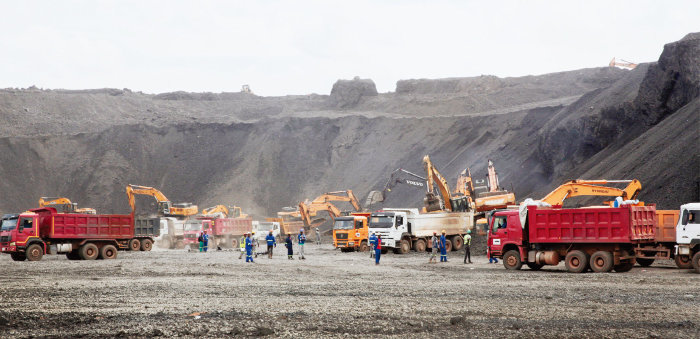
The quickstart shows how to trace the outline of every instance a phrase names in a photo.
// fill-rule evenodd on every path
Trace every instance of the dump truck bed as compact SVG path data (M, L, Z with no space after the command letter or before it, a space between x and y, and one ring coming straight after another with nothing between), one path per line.
M656 212L654 206L636 206L626 205L618 208L601 207L564 209L560 208L545 208L534 206L528 206L528 234L530 243L627 243L650 242L655 240L655 220Z
M252 218L221 218L213 220L214 224L213 228L214 230L214 235L229 235L240 236L244 234L252 231Z
M42 234L48 235L48 237L56 239L126 239L133 238L134 234L134 220L132 215L99 215L77 214L61 214L53 213L45 209L33 210L40 215L39 221Z
M160 234L160 218L137 218L134 223L134 237L158 237Z
M432 236L434 232L440 234L442 230L446 230L446 235L463 234L473 228L473 212L440 212L438 213L429 213L408 215L408 221L412 223L410 230L413 236L418 237L425 237Z

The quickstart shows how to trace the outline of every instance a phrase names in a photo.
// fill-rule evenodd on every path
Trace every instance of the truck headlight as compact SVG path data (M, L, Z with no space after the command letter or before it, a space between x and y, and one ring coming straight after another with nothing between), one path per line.
M8 245L11 246L15 246L16 244L16 242L12 242Z

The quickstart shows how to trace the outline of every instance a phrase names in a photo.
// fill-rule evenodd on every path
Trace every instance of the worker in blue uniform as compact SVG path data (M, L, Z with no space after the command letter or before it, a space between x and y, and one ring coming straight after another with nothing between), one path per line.
M253 240L250 233L248 233L245 241L246 257L246 262L250 262L253 263Z
M273 234L273 230L270 230L268 235L266 236L267 250L267 254L270 260L273 256L273 248L276 247L276 240Z
M440 262L447 262L447 254L446 243L447 241L445 236L446 232L445 230L442 230L442 233L440 237L439 244L441 256L440 258Z
M375 250L377 243L377 237L373 232L369 238L370 250L370 258L373 258L375 255Z

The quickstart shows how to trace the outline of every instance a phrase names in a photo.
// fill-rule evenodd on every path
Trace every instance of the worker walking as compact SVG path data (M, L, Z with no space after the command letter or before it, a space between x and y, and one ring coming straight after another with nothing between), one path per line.
M373 232L369 238L370 250L370 258L373 258L375 255L375 249L377 241L377 237Z
M446 243L447 241L445 236L446 232L445 230L442 230L442 234L441 234L439 242L441 258L440 257L440 262L447 262L447 254Z
M493 256L491 252L489 247L487 247L487 255L489 258L489 264L494 263L498 264L498 259Z
M381 253L381 235L377 236L377 237L375 249L375 265L379 265Z
M304 253L304 247L306 240L306 236L304 233L304 229L301 229L299 234L298 236L299 252L299 256L301 260L305 260Z
M293 244L291 236L291 234L288 234L287 237L285 244L285 245L287 248L288 256L288 260L293 260Z
M203 232L200 232L198 236L198 238L199 252L203 252Z
M209 237L207 234L206 230L201 234L200 247L200 252L207 252L208 246L208 241Z
M246 251L246 237L247 233L240 238L239 243L240 252L239 259L242 259L243 256Z
M468 259L468 263L471 264L470 247L472 238L470 234L472 230L467 230L467 234L464 235L464 241L465 251L464 264L466 264Z
M253 241L250 233L248 233L248 234L245 241L246 257L246 262L250 262L253 263Z
M273 256L273 247L276 247L276 240L273 234L273 232L271 229L269 233L266 237L267 247L267 254L270 260Z
M258 255L257 249L259 248L259 242L256 236L255 235L255 231L252 231L251 239L252 247L252 251L256 259Z
M431 239L431 252L430 256L429 263L436 263L437 251L438 251L439 243L437 235L437 233L433 231L433 235Z
M316 244L319 245L321 244L321 232L319 228L318 227L315 229L316 237Z

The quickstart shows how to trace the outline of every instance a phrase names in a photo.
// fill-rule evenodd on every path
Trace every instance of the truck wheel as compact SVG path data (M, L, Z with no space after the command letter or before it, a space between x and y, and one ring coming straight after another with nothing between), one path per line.
M104 245L100 250L100 259L116 259L117 255L117 250L115 246L111 245Z
M640 266L644 267L648 267L652 265L654 263L655 259L643 258L637 258L636 261Z
M464 245L464 241L462 237L460 235L456 235L451 238L452 243L452 250L454 251L458 251L462 249Z
M404 239L400 241L399 248L399 254L405 254L410 252L411 247L409 241L405 239Z
M341 247L341 252L346 253L350 252L354 249L350 248L344 247L342 249Z
M696 273L700 273L700 251L698 252L696 252L692 258L692 262L693 268L694 268Z
M359 251L362 252L367 252L369 249L368 245L366 240L363 240L360 245L359 247Z
M526 264L531 270L536 271L540 270L544 265L543 264L539 264L532 262L527 262Z
M99 251L96 245L92 243L87 243L80 247L79 252L80 258L83 260L94 260L98 257Z
M384 249L384 248L379 251L381 252L379 253L384 254L388 253L388 249Z
M170 238L168 237L164 237L160 240L156 242L158 243L156 245L161 248L168 249L170 249L172 244L172 242Z
M137 239L131 239L129 242L129 250L132 251L139 251L141 246L141 244L139 240Z
M565 265L568 271L572 273L581 273L586 271L588 267L588 262L589 262L587 254L579 250L573 250L566 255L565 261Z
M609 272L613 269L614 259L612 253L605 251L597 251L591 256L590 261L590 266L593 271L598 273L603 272Z
M10 254L13 261L22 261L26 260L26 256L25 253L12 253Z
M418 252L425 252L426 250L426 244L425 240L421 239L414 241L413 246L414 250Z
M28 261L40 261L43 256L43 247L37 244L33 244L26 248L26 254L25 254Z
M236 247L237 249L238 244L238 240L234 238L233 237L230 241L231 247L235 249Z
M503 256L503 263L505 268L511 270L520 270L523 264L520 257L520 253L515 250L511 250L506 252Z
M78 251L74 250L65 254L68 260L79 260L81 259L79 254Z
M175 248L178 249L184 249L185 247L184 242L182 240L178 240L175 244Z
M678 268L683 269L690 269L692 266L692 262L690 256L680 255L676 255L674 259L675 262Z
M613 269L617 272L621 273L630 271L633 267L635 263L634 261L627 261L629 262L624 262L614 266Z
M142 239L140 247L141 251L151 251L153 243L152 240L148 239Z
M451 240L447 239L445 244L446 252L450 252L451 251L453 246L452 247L452 243Z

